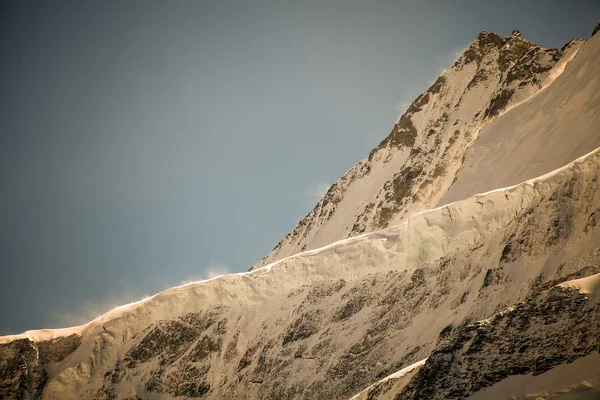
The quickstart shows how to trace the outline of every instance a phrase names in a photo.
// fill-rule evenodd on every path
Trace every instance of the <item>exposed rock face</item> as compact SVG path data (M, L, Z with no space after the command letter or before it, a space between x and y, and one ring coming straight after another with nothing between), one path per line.
M313 249L344 238L379 229L398 223L408 215L433 207L440 202L453 181L464 160L466 150L477 137L481 129L509 108L533 96L559 75L565 63L582 45L583 41L572 41L560 50L542 48L524 39L517 30L504 39L493 33L482 32L450 69L444 72L428 90L416 99L396 124L389 135L366 158L355 165L333 185L315 207L256 267L262 266L300 251Z
M0 345L0 397L9 399L40 398L47 380L47 375L38 358L37 346L25 338L21 340L16 340L7 344Z
M44 364L63 361L66 357L77 349L81 343L81 336L76 334L63 337L58 337L52 340L42 341L37 343L40 358Z
M81 338L78 334L37 343L27 339L15 340L5 344L0 344L0 398L13 399L34 399L41 398L43 391L48 379L48 375L45 368L46 364L60 362L77 349L81 342Z
M590 302L587 295L577 290L556 286L544 292L532 296L525 301L490 319L460 328L447 340L433 351L425 364L403 390L397 394L396 399L434 399L465 398L512 375L541 374L559 365L570 363L600 349L600 305L596 302Z
M547 173L600 146L600 84L597 78L600 74L600 37L593 38L578 50L574 58L566 65L564 70L549 87L539 92L525 103L500 116L481 130L477 138L467 150L461 167L455 176L455 180L439 205L466 198L475 194L514 184ZM512 73L519 76L522 72L517 68L513 68ZM540 68L532 63L529 68Z

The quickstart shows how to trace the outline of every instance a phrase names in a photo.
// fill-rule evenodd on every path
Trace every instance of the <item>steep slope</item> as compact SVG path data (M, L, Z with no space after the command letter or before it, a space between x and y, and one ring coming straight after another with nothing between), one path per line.
M397 395L397 399L431 399L464 398L471 395L473 399L508 398L512 395L526 397L528 393L527 385L534 386L537 379L540 392L536 393L534 399L547 398L553 391L557 392L553 398L566 397L575 394L600 394L600 369L598 353L600 346L600 273L589 277L568 282L541 293L533 295L525 301L490 319L462 328L435 350L421 369L405 388ZM541 374L563 365L562 371L571 369L567 382L539 377ZM520 385L509 385L506 377L519 375ZM579 365L565 366L577 360ZM582 362L583 357L596 363Z
M576 40L569 42L562 50L541 48L524 39L517 30L510 37L502 38L492 33L482 32L450 69L446 70L428 90L416 99L397 123L388 137L363 160L354 166L332 186L311 212L259 263L258 267L304 250L319 247L337 240L396 224L409 214L436 206L444 197L464 159L466 150L478 136L480 130L508 109L529 99L556 79L585 42Z
M441 342L475 321L489 317L535 294L540 285L600 273L600 150L543 178L413 215L402 224L298 254L258 270L174 288L137 303L119 308L81 327L59 331L35 331L0 339L0 391L12 398L37 398L42 387L46 399L91 398L104 399L127 398L279 398L341 399L353 395L391 373L428 356Z
M540 92L521 106L516 107L484 128L476 140L467 151L465 161L448 192L443 199L442 204L466 198L474 194L509 185L538 176L555 169L600 146L600 35L595 35L582 47L563 73L547 89ZM487 179L479 179L484 174Z
M554 286L552 281L539 286L525 300L491 318L461 327L440 343L427 359L389 376L357 395L354 399L429 399L468 398L474 400L503 399L528 399L532 400L549 399L598 399L600 394L600 303L600 273L588 277L572 280ZM590 271L583 270L573 274L577 276Z
M397 391L405 387L409 381L414 375L427 360L428 359L423 359L402 369L391 374L386 377L379 380L356 395L349 400L371 400L376 398L381 400L394 398Z

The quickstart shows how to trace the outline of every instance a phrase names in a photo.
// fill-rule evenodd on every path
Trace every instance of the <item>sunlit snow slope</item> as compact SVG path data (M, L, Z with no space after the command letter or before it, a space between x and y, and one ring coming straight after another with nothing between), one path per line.
M336 182L308 215L261 261L260 266L303 250L316 248L337 240L396 224L409 215L452 200L463 199L476 193L519 182L553 170L600 145L597 132L597 107L587 99L596 99L600 90L596 76L600 59L598 53L600 37L595 37L586 43L580 40L571 41L560 50L542 48L522 38L516 30L510 37L502 38L492 33L482 32L460 57L452 67L445 71L429 89L415 100L381 144ZM490 181L465 175L463 167L458 177L460 182L453 183L473 142L480 148L482 140L493 144L493 158L483 151L474 151L481 163L469 169L474 175L481 166ZM510 114L527 112L528 116L514 117L520 121L535 113L535 119L527 120L514 135L503 131L513 129L509 117L497 118L512 109ZM502 172L506 163L498 162L506 159L512 163L506 172ZM556 104L549 101L558 93L562 94ZM553 157L552 162L541 162L546 155ZM499 142L494 141L499 130L503 132ZM530 107L529 102L537 97L543 97ZM564 139L566 125L571 139ZM539 144L543 145L539 153L533 148ZM486 134L479 140L482 127ZM578 64L577 68L569 67L571 62ZM512 155L515 145L520 150ZM560 125L551 123L565 119ZM570 146L560 146L570 140ZM570 74L563 79L563 72Z
M600 273L600 228L597 224L600 213L600 153L596 152L540 179L477 196L436 209L412 215L403 224L339 242L318 250L299 254L253 272L227 276L168 290L139 303L113 311L74 332L29 332L22 338L4 337L0 349L0 389L9 394L21 391L51 399L152 397L255 398L347 398L389 374L428 356L441 338L468 322L487 318L526 298L539 285L578 273Z
M595 35L583 46L561 75L546 89L541 91L521 106L516 107L484 128L467 152L465 161L441 204L462 199L481 192L509 185L544 174L600 146L600 35Z

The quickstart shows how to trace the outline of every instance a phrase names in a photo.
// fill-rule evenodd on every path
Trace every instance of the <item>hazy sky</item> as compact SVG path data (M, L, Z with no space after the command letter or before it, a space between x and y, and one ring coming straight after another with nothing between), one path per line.
M81 323L112 307L212 273L243 271L259 260L313 207L322 191L386 137L404 105L421 93L483 29L505 36L518 27L526 38L546 47L559 47L573 37L588 37L600 18L600 0L526 1L422 1L166 1L28 2L1 2L0 13L0 334L15 333L28 329Z

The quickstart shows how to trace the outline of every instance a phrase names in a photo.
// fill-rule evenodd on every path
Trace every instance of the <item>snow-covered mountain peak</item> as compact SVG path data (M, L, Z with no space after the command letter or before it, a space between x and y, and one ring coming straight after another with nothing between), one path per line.
M520 34L514 32L511 36L503 38L494 33L482 32L451 67L442 73L431 86L412 103L394 126L390 134L362 160L355 165L334 184L312 210L257 266L261 266L298 252L322 246L337 240L386 227L398 223L409 214L433 207L443 199L462 164L467 150L477 138L481 129L510 109L526 101L559 77L567 64L583 45L584 41L572 41L561 50L542 48L522 38Z

